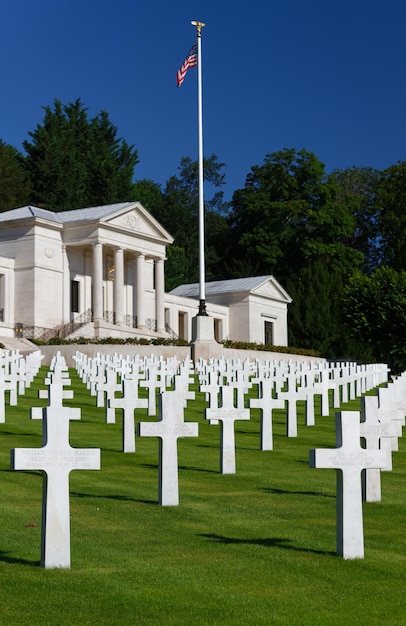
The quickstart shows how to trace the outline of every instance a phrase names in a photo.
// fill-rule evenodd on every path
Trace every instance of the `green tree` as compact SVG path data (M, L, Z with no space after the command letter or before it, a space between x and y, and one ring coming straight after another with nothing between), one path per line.
M350 280L344 290L343 299L343 318L353 343L353 347L358 357L364 360L388 363L394 372L400 372L406 370L406 271L402 270L398 272L391 267L380 267L369 276L358 272Z
M179 169L179 175L170 177L165 185L163 203L150 210L158 220L174 238L175 245L184 249L185 257L187 261L187 282L193 282L198 280L199 272L199 206L198 163L187 157L182 157ZM224 252L223 243L226 238L224 233L228 228L226 218L226 212L229 206L224 201L224 194L221 188L225 182L225 176L222 171L224 164L219 163L216 155L204 159L205 201L205 248L206 274L208 279L219 276L222 270L219 266ZM179 284L184 281L179 277Z
M45 113L43 121L34 131L29 133L31 140L23 143L26 153L23 164L32 184L32 202L56 211L134 199L132 179L134 168L138 161L137 151L124 140L117 137L117 128L110 122L107 112L103 111L90 120L87 111L80 99L72 103L64 106L59 100L55 100L53 107L48 106L44 107Z
M233 259L244 259L247 275L251 273L261 274L274 273L282 282L295 275L304 265L320 260L336 271L348 271L362 261L363 255L349 245L355 226L355 219L338 196L338 187L333 180L327 180L324 166L315 155L305 150L286 149L266 156L262 166L253 166L246 179L245 187L234 193L230 218L231 231L234 244ZM236 263L236 274L241 266Z
M0 212L16 208L29 204L31 191L29 179L21 164L21 155L16 149L0 140Z
M162 205L164 201L164 195L160 185L149 179L138 179L133 186L133 192L134 198L138 201L150 212L156 216L160 213Z
M387 265L397 270L406 269L406 161L402 161L388 168L382 172L378 184L376 202L378 217L378 229L380 237L380 260L383 265Z
M316 350L329 358L337 358L350 355L350 347L347 340L346 332L342 325L341 300L343 285L341 273L327 268L323 262L318 260L301 268L295 277L288 280L286 288L293 300L289 308L288 317L289 339L290 345Z
M165 290L168 292L180 285L188 282L188 275L189 267L184 248L174 245L172 245L167 248L167 259L165 263Z
M344 170L336 170L331 173L328 179L335 188L335 202L339 205L344 205L345 209L353 219L352 226L353 233L349 233L348 244L363 255L363 269L367 272L373 271L379 264L379 244L378 215L376 200L380 173L377 169L352 167Z

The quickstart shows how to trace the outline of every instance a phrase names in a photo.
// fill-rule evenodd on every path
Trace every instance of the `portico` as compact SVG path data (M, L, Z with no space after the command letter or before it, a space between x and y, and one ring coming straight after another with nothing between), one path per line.
M55 328L85 317L93 326L94 337L104 328L114 326L115 331L134 329L141 332L165 333L165 313L164 268L166 248L174 240L139 203L121 203L113 205L55 213L34 207L23 207L2 215L2 221L7 220L7 228L0 231L2 253L15 259L16 275L25 278L18 289L25 292L29 284L33 286L32 298L16 301L14 316L21 324L41 328ZM24 254L21 246L24 239Z

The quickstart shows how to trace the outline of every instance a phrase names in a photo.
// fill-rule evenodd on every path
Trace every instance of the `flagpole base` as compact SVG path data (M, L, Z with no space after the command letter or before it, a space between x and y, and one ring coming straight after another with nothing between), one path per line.
M214 333L214 319L206 314L199 314L192 318L192 343L199 342L215 342Z

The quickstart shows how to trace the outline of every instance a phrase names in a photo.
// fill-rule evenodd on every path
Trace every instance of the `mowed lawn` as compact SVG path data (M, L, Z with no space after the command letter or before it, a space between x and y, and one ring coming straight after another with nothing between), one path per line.
M204 421L204 395L197 392L195 401L189 401L184 418L199 422L199 437L178 440L180 505L176 507L158 506L158 440L150 437L138 438L136 454L122 454L122 422L120 410L116 424L105 424L104 412L71 369L74 398L64 404L82 408L80 421L70 423L70 445L77 447L101 448L101 471L73 471L70 476L71 570L45 570L39 566L41 537L42 473L10 470L10 449L42 446L42 422L29 419L29 406L45 406L46 401L37 399L47 370L42 368L34 383L19 400L18 407L6 407L6 422L0 426L0 625L101 625L105 624L186 625L224 624L243 625L404 625L406 621L406 448L404 438L399 443L399 451L393 453L393 471L382 473L382 503L364 503L365 559L348 561L336 556L335 471L309 468L309 449L335 446L335 410L327 417L320 417L319 398L316 398L316 426L304 426L304 404L298 403L298 438L287 438L285 411L274 411L274 451L259 450L259 410L251 411L251 420L236 422L236 475L220 475L220 428ZM149 420L145 410L137 411L135 421ZM359 410L359 400L346 404L342 409Z

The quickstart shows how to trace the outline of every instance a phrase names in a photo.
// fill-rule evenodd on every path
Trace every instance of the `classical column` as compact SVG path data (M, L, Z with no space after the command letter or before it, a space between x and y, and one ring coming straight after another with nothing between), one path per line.
M145 308L145 255L139 254L136 260L136 285L137 327L141 329L145 328L146 319Z
M124 252L122 248L116 248L114 255L114 263L115 267L114 274L113 297L114 302L115 322L118 325L124 325Z
M101 243L99 241L93 245L93 269L92 273L93 293L93 315L94 321L101 321L103 318L103 248Z
M157 259L155 262L155 315L157 322L157 332L161 333L165 331L165 321L164 298L164 259Z
M71 281L70 270L66 246L62 244L62 270L63 274L62 279L62 321L64 324L70 322L71 312L72 307L71 304Z

